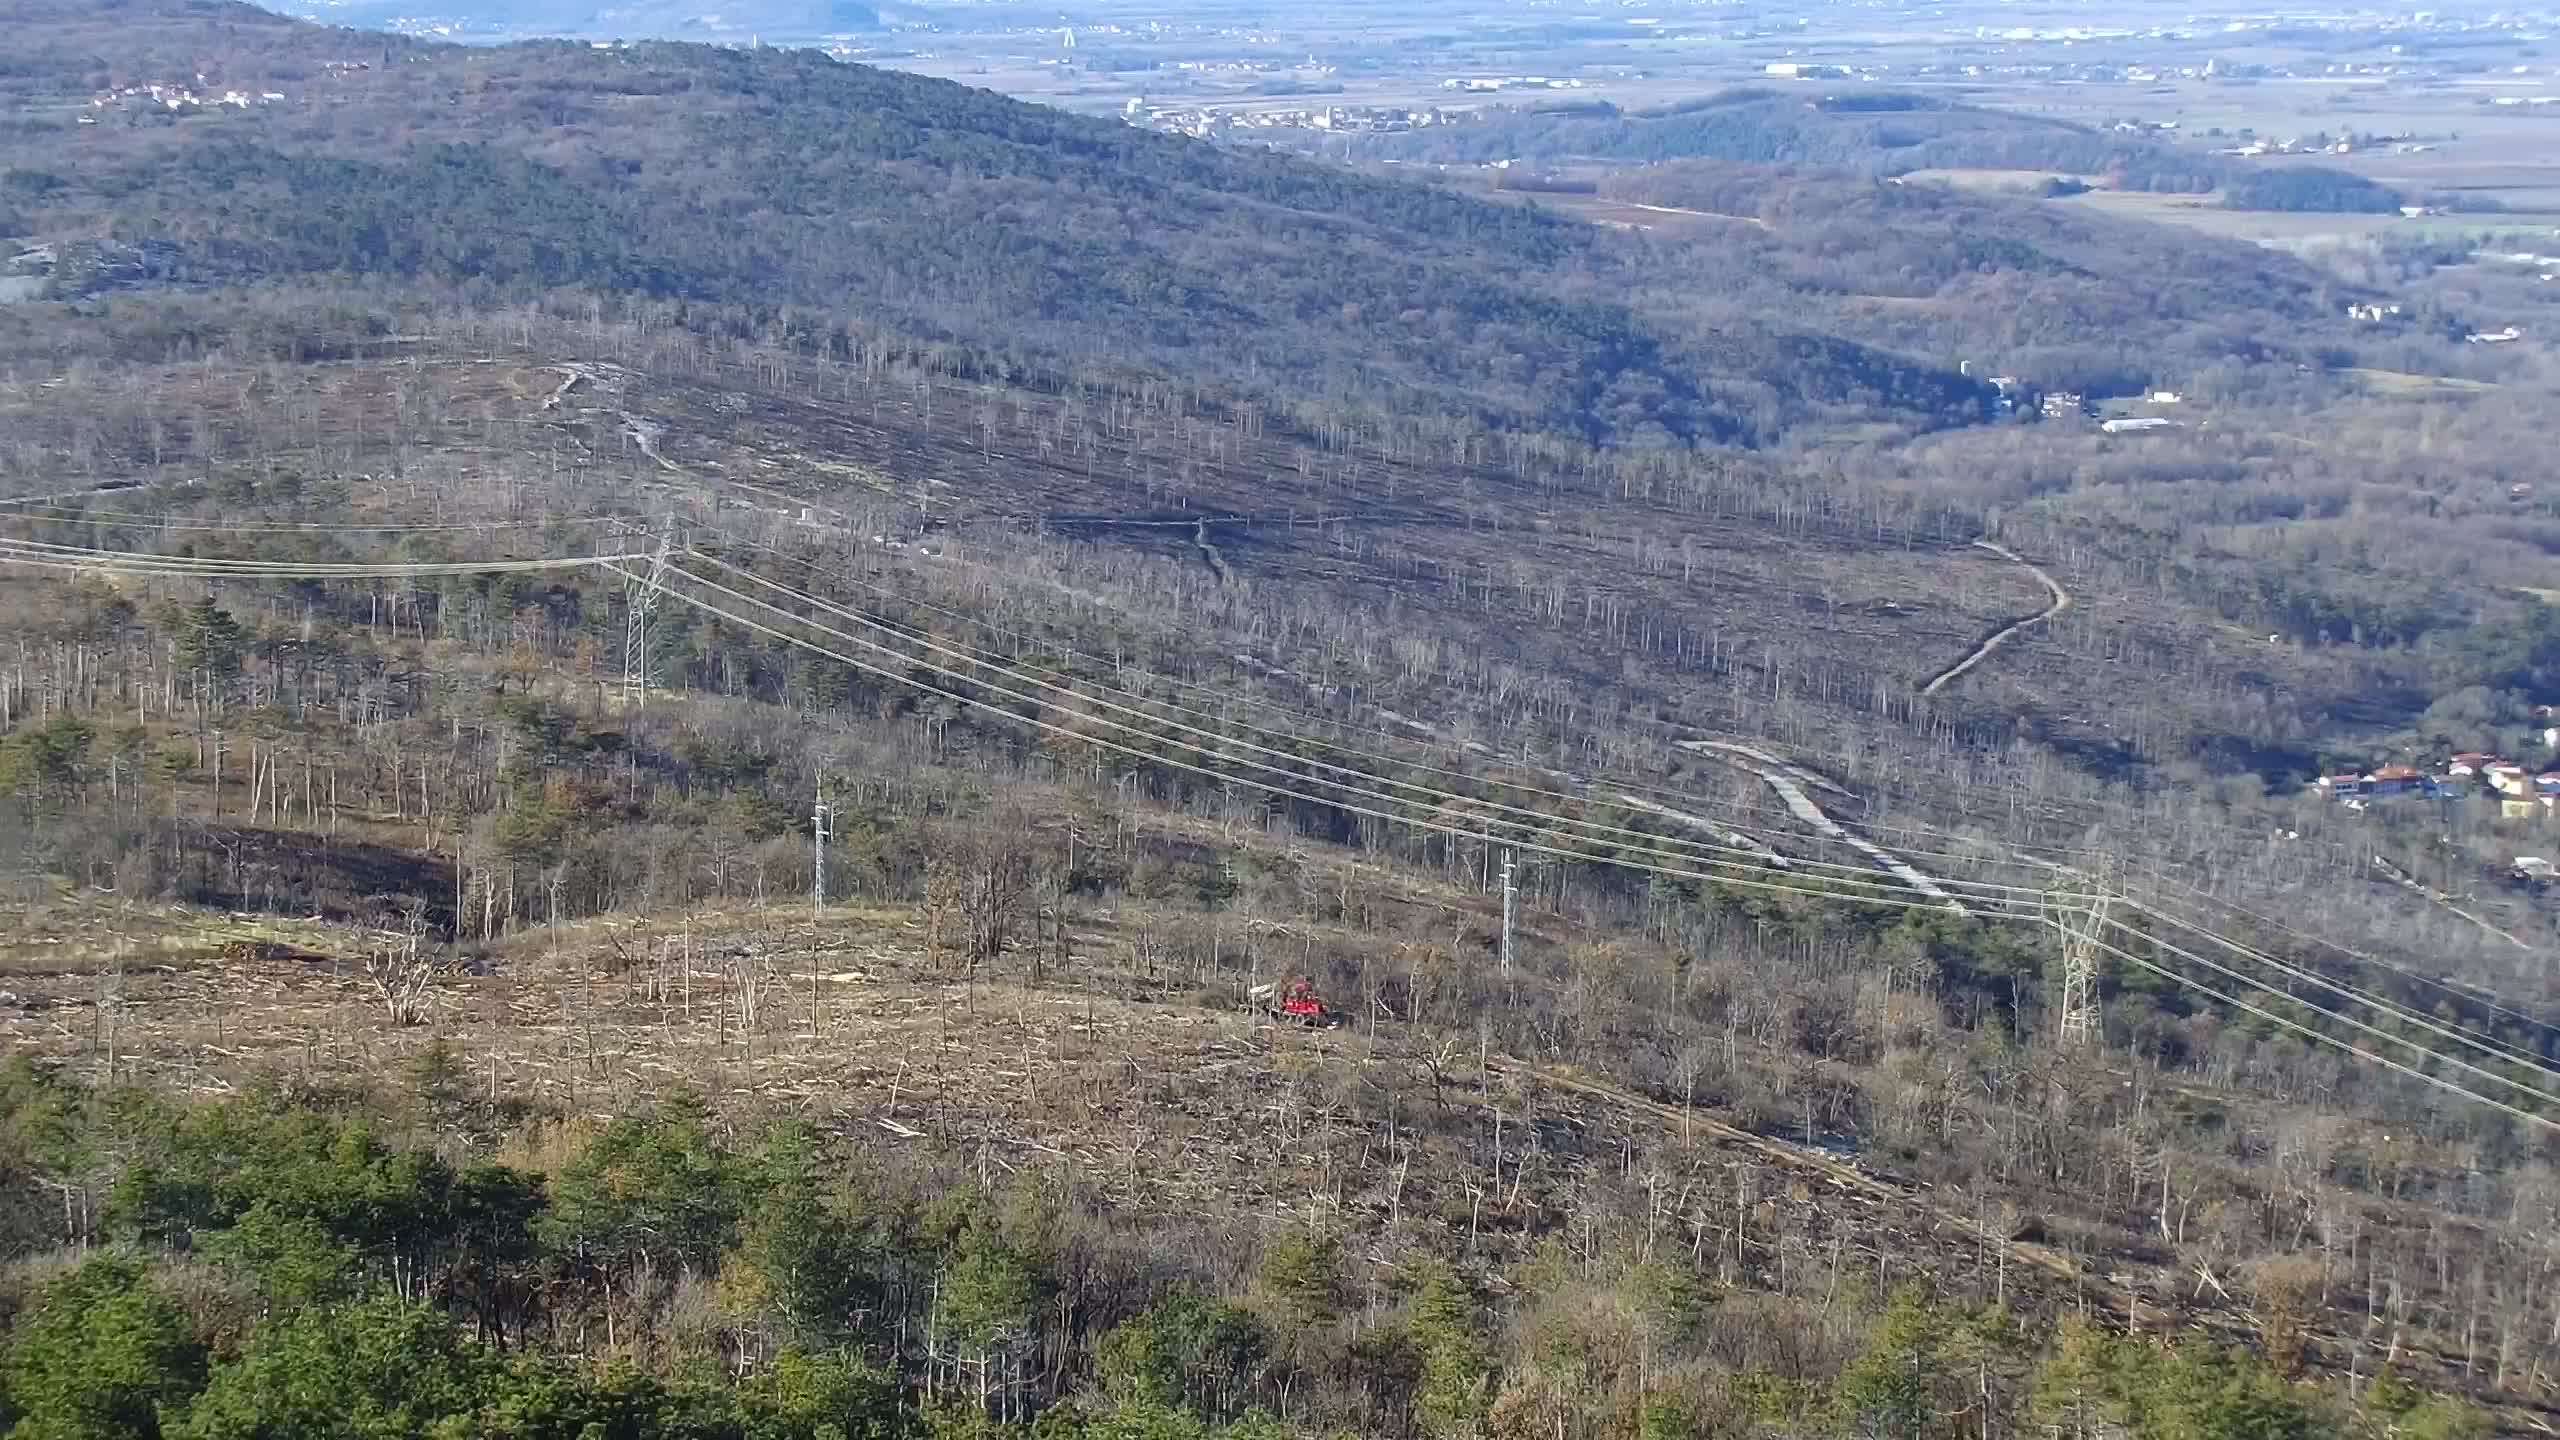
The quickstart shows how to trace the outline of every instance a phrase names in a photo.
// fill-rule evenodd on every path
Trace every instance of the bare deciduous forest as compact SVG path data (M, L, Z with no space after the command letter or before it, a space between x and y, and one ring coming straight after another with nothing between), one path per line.
M814 57L687 47L451 49L290 24L243 8L15 4L0 225L41 287L0 310L0 1200L0 1412L25 1435L544 1435L2467 1435L2543 1428L2560 1385L2554 910L2517 858L2549 843L2533 799L2436 785L2459 755L2549 767L2560 655L2535 428L2553 389L2539 351L2465 344L2500 284L2386 246L2306 260L1993 198L1911 193L1850 174L1689 162L1614 179L1626 196L1760 223L1642 235L1280 156L1214 150ZM184 58L282 104L195 115L88 106ZM2112 433L2046 395L2124 404L2177 386L2189 424ZM2215 299L2143 306L2127 288L2165 265ZM2400 290L2426 296L2385 331L2345 309ZM1327 1024L1276 1013L1304 979ZM2308 782L2357 771L2354 806Z

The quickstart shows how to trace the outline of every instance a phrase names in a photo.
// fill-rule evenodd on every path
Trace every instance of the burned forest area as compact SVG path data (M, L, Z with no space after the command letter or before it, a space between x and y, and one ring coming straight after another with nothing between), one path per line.
M24 1437L1517 1437L2450 1437L2548 1433L2560 1409L2560 995L2545 816L2560 785L2560 525L2533 483L2550 369L2538 352L2347 320L2388 282L2453 315L2486 305L2480 277L2419 253L2295 254L2002 196L1903 197L1853 164L1632 167L1603 188L1721 224L1655 232L1363 165L1191 141L779 47L434 44L190 0L0 0L0 654L0 1429ZM2232 324L2173 309L2123 325L2121 289L2163 263L2225 297Z

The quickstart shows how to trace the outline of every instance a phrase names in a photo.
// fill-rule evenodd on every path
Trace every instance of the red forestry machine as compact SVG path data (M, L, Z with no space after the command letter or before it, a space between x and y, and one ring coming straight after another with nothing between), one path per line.
M1275 1021L1311 1028L1329 1027L1341 1023L1343 1017L1325 1005L1310 981L1303 977L1294 977L1278 987L1259 987L1270 1002L1268 1012Z

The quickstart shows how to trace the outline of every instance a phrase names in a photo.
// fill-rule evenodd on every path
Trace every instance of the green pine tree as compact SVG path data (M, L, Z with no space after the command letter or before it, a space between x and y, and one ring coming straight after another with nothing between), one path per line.
M200 670L217 679L225 679L238 674L247 641L236 619L209 595L177 612L173 626L177 661L185 669Z
M1423 1364L1415 1399L1415 1413L1430 1433L1442 1436L1470 1435L1480 1426L1491 1390L1493 1358L1480 1329L1477 1304L1462 1278L1447 1266L1434 1262L1422 1266L1410 1332Z
M496 1395L503 1373L490 1356L460 1334L442 1314L386 1296L353 1307L308 1310L260 1334L239 1357L217 1368L184 1419L167 1430L171 1440L411 1440L466 1419Z
M1940 1417L1954 1408L1941 1404L1938 1392L1948 1375L1943 1345L1950 1321L1927 1305L1915 1290L1898 1292L1879 1321L1866 1351L1843 1373L1833 1395L1834 1420L1841 1433L1856 1440L1931 1440L1945 1431Z
M149 1440L162 1434L162 1416L183 1406L204 1380L204 1352L181 1310L151 1284L142 1263L116 1256L89 1260L45 1289L14 1329L5 1362L6 1393L20 1415L11 1440Z
M1273 1238L1264 1247L1259 1268L1259 1284L1292 1322L1310 1329L1330 1323L1340 1312L1342 1284L1338 1261L1331 1241L1291 1231Z

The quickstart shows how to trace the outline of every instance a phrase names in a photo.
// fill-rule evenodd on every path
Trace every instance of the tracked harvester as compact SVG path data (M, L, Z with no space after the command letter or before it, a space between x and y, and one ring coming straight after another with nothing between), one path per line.
M1303 977L1294 977L1282 984L1257 987L1254 995L1265 1002L1268 1015L1276 1022L1308 1028L1323 1028L1340 1024L1344 1017L1326 1005L1310 981Z

